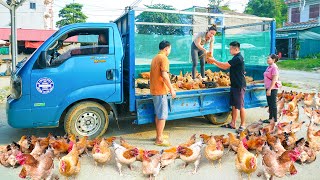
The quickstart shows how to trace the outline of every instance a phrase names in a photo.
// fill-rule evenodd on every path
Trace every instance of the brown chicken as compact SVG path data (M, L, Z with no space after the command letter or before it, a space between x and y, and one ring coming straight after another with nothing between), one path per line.
M79 155L83 154L85 151L88 155L87 144L88 136L83 136L77 143L77 148L79 152Z
M230 133L228 133L229 139L229 144L228 153L231 148L234 152L237 152L238 147L240 143L240 141L234 134ZM240 139L244 139L246 136L245 132L243 130L240 134Z
M133 170L132 165L136 160L136 158L139 154L139 152L138 148L136 148L128 149L114 142L113 143L113 147L114 147L116 163L119 171L120 176L123 176L121 166L122 168L122 164L126 165L131 169L129 170Z
M228 147L229 145L229 139L227 136L225 139L224 135L218 135L214 136L214 137L216 141L221 141L224 146L224 147Z
M246 131L248 131L249 136L250 134L254 134L258 135L260 132L260 131L263 127L263 121L261 120L257 121L259 122L255 122L251 124L246 127Z
M80 172L80 167L79 152L77 148L77 144L73 144L71 151L65 156L60 159L59 166L59 171L62 175L67 177L74 176Z
M286 150L283 146L281 142L280 137L279 139L277 136L276 141L274 144L273 149L277 154L278 156L279 154L279 156L283 154Z
M275 176L280 178L285 176L287 172L290 172L291 176L297 173L297 171L294 166L293 163L297 160L299 159L300 153L298 150L294 150L286 151L281 155L280 156L275 152L270 150L269 146L265 145L263 149L263 156L262 163L264 167L264 172L267 179L271 179Z
M3 166L8 167L16 167L18 164L18 160L17 162L16 155L18 155L20 152L21 154L20 147L17 143L13 142L10 145L6 146L6 147L0 155L0 162Z
M26 135L22 136L20 140L19 139L18 143L20 146L22 152L25 153L31 153L31 152L33 149L34 148L32 144L31 143L31 137L29 136L24 136Z
M36 143L35 142L35 146L34 148L30 154L31 155L37 160L39 160L40 157L43 153L45 149L42 149L41 145L40 147L40 143L38 139Z
M102 139L103 138L97 138L90 140L89 138L87 141L87 148L88 150L92 150L92 149L96 144L100 144L100 143Z
M310 118L311 118L313 110L313 108L305 106L302 106L303 110L304 108L304 113Z
M49 135L48 136L44 138L40 138L40 137L38 138L34 136L31 136L31 143L33 146L34 148L37 141L38 143L39 141L40 150L41 148L44 152L45 148L46 150L49 144L49 141L52 136L49 132Z
M256 151L256 155L260 154L262 151L262 149L266 141L266 137L264 136L253 136L253 137L247 140L244 139L242 140L245 147L249 150L254 150Z
M292 112L288 110L283 110L282 113L282 117L281 121L284 122L297 122L299 119L299 109L297 105L296 107Z
M314 130L314 117L312 117L310 121L310 123L307 130L307 140L309 143L309 147L316 151L320 151L320 136L315 136L314 134L318 131Z
M218 160L220 168L221 166L221 160L224 153L224 147L221 140L217 141L216 140L214 136L210 136L210 139L203 142L208 145L205 148L204 152L205 156L208 160L212 162L212 163L214 167L214 161Z
M243 172L244 173L248 174L248 178L250 179L250 177L251 173L255 172L257 168L257 161L256 156L247 150L244 145L242 141L241 140L238 148L237 153L235 160L236 167L240 173L240 175L241 177Z
M281 98L277 103L277 107L278 117L280 117L281 113L285 107L285 98Z
M45 154L42 154L39 160L35 159L32 155L28 154L23 154L21 153L16 156L16 158L21 166L22 165L24 166L23 167L19 175L22 179L23 178L29 177L34 180L51 179L53 173L52 171L54 167L53 158L54 158L53 153L51 149L47 149Z
M95 145L92 150L92 156L97 165L98 163L103 164L104 164L110 161L112 156L112 154L110 148L109 148L112 144L113 140L115 140L115 137L111 137L111 142L110 142L105 138L102 139L100 143Z
M289 112L293 112L297 106L297 102L298 102L297 96L294 96L293 100L292 101L288 103L287 108L287 109Z
M161 151L161 167L163 168L167 166L175 161L175 159L179 158L179 154L177 152L177 147L172 147L168 149L166 149ZM193 134L187 142L180 144L180 146L187 147L189 147L196 142L196 134ZM149 153L150 155L150 152Z
M160 165L161 165L160 160L161 156L158 152L158 154L154 154L153 151L150 155L149 151L144 150L143 152L142 159L142 166L143 174L145 175L149 175L150 180L152 176L156 177L159 173L161 168Z
M59 138L61 139L54 140L50 140L50 145L53 150L54 156L58 158L59 159L60 159L60 155L63 153L67 153L69 149L73 148L72 147L71 145L71 148L69 143L67 143L67 140L63 138Z
M309 148L309 142L307 142L303 137L296 142L296 146L297 150L302 154L297 162L301 164L314 162L316 159L316 151L315 151L311 148Z
M305 96L304 100L304 104L307 106L312 106L313 104L315 93L310 93L306 96Z
M268 132L273 133L275 130L275 124L276 124L274 119L271 119L270 123L264 126L261 131L262 133L260 134L266 134Z
M190 163L194 163L195 167L193 172L191 173L195 174L196 173L200 162L201 154L201 149L203 141L199 141L191 145L190 147L178 146L177 150L177 154L178 152L180 156L180 159L184 161L185 163L184 167L185 167Z
M143 79L150 79L150 72L143 72L140 74Z

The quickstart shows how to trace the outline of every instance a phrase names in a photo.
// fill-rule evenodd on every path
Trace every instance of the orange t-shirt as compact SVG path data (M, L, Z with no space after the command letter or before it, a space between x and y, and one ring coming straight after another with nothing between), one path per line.
M159 52L153 59L151 63L150 72L150 91L151 95L164 95L168 94L168 91L169 89L165 83L162 77L162 72L169 72L169 61L166 55L161 52Z

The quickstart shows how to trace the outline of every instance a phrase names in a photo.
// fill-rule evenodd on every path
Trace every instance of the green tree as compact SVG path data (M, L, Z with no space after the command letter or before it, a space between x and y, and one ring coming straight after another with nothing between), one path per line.
M187 18L187 16L186 16L175 14L170 13L150 12L143 12L137 16L137 22L147 22L160 23L177 24L186 23L184 22L191 18ZM137 33L142 34L148 34L169 35L180 35L185 34L184 31L185 29L180 27L174 26L169 26L149 25L137 25ZM161 4L156 4L152 5L144 5L148 8L155 9L176 10L175 8L169 5Z
M62 19L56 22L56 27L61 27L70 24L77 23L86 22L87 17L82 11L82 9L83 5L78 3L73 3L66 5L64 8L59 11L59 18L61 18Z
M209 0L208 8L209 6L209 8L220 7L223 1L224 0Z
M274 18L276 19L277 27L281 27L283 22L287 20L287 6L284 2L283 0L249 0L248 4L245 10L245 13L255 15L261 17L267 17Z

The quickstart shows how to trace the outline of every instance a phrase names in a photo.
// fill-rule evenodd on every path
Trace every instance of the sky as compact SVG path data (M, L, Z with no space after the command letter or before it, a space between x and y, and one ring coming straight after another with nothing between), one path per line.
M73 2L83 4L83 11L88 17L87 22L108 22L117 19L123 12L125 7L130 5L136 1L140 0L90 0L91 1L85 0L54 0L54 23L59 20L58 14L60 9L62 9L65 5ZM170 5L174 7L179 10L185 9L194 6L202 6L206 7L210 1L207 0L141 0L142 1L136 5L139 7L144 8L144 5L158 4L159 3ZM224 0L223 4L228 3L230 8L230 9L234 10L238 12L243 12L248 1L249 0Z

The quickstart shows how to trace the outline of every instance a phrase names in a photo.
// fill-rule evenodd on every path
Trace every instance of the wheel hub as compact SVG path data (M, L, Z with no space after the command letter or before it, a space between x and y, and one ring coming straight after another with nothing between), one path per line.
M102 119L101 119L100 115L95 112L85 112L81 114L80 114L75 124L75 128L77 132L78 133L83 136L90 136L96 133L99 129L100 128Z

